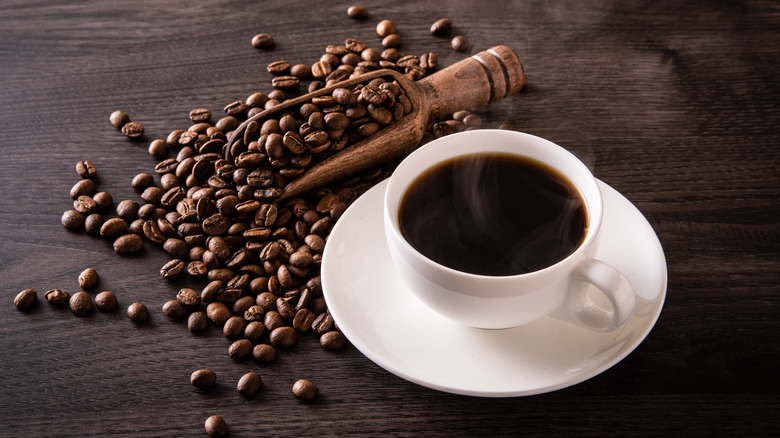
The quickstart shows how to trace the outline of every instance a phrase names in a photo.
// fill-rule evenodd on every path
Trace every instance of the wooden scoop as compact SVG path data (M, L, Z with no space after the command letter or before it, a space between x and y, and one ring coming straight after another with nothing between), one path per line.
M272 117L292 107L305 103L318 96L329 95L335 88L346 88L359 83L365 83L376 77L391 77L396 80L411 102L413 111L368 137L338 152L308 169L286 186L279 200L297 196L319 187L341 180L372 168L409 153L419 144L429 120L461 110L484 106L488 103L518 92L527 83L522 64L515 53L506 46L497 46L478 53L416 82L393 70L377 70L284 102L250 118L239 126L232 135L226 149L226 154L230 153L232 143L242 137L248 122Z

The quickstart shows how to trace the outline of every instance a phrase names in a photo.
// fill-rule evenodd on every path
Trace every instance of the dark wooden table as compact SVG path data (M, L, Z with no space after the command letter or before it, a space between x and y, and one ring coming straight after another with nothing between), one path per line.
M780 427L779 325L780 309L780 151L780 5L773 1L623 2L613 1L519 2L435 1L363 2L372 15L363 22L348 19L346 2L250 1L37 2L6 0L0 4L0 253L2 301L0 308L0 436L202 436L204 419L215 413L226 418L233 436L330 435L695 436L770 436ZM72 205L67 191L77 180L75 162L89 158L99 167L100 187L119 199L140 199L129 185L134 174L151 171L156 162L147 152L148 141L189 125L188 111L203 106L217 113L227 104L257 91L272 91L265 65L279 59L312 64L326 47L354 37L380 48L374 25L385 17L397 23L404 53L437 52L443 66L467 56L450 50L448 39L430 36L429 25L445 15L454 21L454 32L469 37L473 52L504 43L521 55L531 82L524 92L494 105L484 126L507 124L566 146L588 164L596 176L619 190L644 213L664 244L670 282L665 307L654 330L631 355L603 374L567 389L530 397L492 399L446 394L409 383L376 366L351 345L336 353L324 351L310 336L271 365L232 361L225 353L229 342L215 328L200 336L191 335L183 322L169 322L160 309L181 285L167 283L157 273L168 255L149 244L141 256L118 257L108 242L62 228L59 216ZM24 288L78 290L76 275L90 265L102 275L98 289L115 291L121 310L79 318L42 300L31 312L17 312L11 301ZM147 127L143 141L131 143L109 125L108 114L121 108ZM266 387L248 400L237 395L235 382L247 368L260 371ZM303 376L319 384L322 395L316 403L302 404L290 394L291 383ZM217 389L202 394L189 385L190 372L209 367L219 374ZM132 301L146 302L152 313L150 322L136 327L123 312ZM256 51L249 42L260 31L272 34L278 43L273 51Z

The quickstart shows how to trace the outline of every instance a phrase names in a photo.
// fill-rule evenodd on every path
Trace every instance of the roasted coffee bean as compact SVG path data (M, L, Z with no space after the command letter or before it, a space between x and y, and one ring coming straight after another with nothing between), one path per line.
M312 329L315 334L322 335L333 329L335 325L335 323L332 317L329 313L323 313L318 315L315 319L312 324Z
M421 55L420 60L420 67L421 67L427 70L435 70L438 66L438 56L432 52Z
M368 10L364 7L355 5L348 8L347 13L348 17L354 19L359 20L363 20L368 18L369 14Z
M124 219L118 218L111 218L103 223L100 229L99 233L101 237L110 238L114 238L119 236L123 234L127 231L128 227L127 223Z
M211 438L223 438L228 436L228 427L226 422L220 415L214 415L209 417L206 421L204 425L207 435Z
M92 308L92 300L90 296L85 292L77 292L70 297L69 302L70 309L72 313L78 316L84 316L91 312Z
M272 79L272 86L277 89L284 90L289 90L294 89L298 87L300 83L300 79L298 77L290 75L286 75L284 76L277 76Z
M32 307L37 301L37 292L32 289L24 289L15 296L14 301L14 305L20 310L26 310Z
M96 167L93 162L88 160L87 160L77 162L76 166L76 170L79 176L83 179L93 179L97 176L97 171Z
M142 136L144 132L144 127L140 123L134 122L126 122L121 128L121 132L127 137L133 139L138 138Z
M355 53L359 53L366 49L367 48L366 44L356 39L355 39L349 38L351 39L346 39L345 43L345 47L349 50Z
M289 326L280 326L271 331L269 339L273 347L279 349L289 349L296 345L298 341L298 334L294 328Z
M160 230L158 225L156 221L150 220L146 220L143 225L143 233L146 238L151 241L157 243L162 243L165 241L165 237Z
M430 30L431 35L442 35L446 33L451 29L452 23L451 19L445 18L437 20L431 25Z
M190 276L197 278L205 278L208 274L209 271L207 266L201 261L196 260L191 262L187 265L187 271Z
M296 77L300 80L308 80L311 76L311 66L304 64L297 64L292 66L290 71L291 75Z
M330 331L323 334L320 338L320 342L321 346L327 350L337 350L343 348L346 344L346 338L341 332L337 331Z
M103 216L97 213L93 213L84 218L84 226L86 233L93 236L97 236L100 234L100 230L104 223L104 219Z
M305 332L308 331L312 328L312 324L316 316L309 310L304 308L297 311L293 320L293 328L301 332Z
M119 110L112 112L109 118L110 123L117 129L121 129L124 125L130 121L129 116L124 111Z
M85 219L83 214L75 210L69 210L64 212L61 218L61 222L63 226L67 229L72 230L77 230L81 228L84 224Z
M232 312L239 315L243 314L251 307L255 305L255 298L250 296L246 295L248 296L243 296L238 299L233 303L232 308ZM245 318L248 322L250 320Z
M200 305L201 301L200 294L190 288L183 288L178 291L176 298L181 304L187 308L191 309L196 308Z
M394 33L388 35L383 38L381 43L383 47L388 48L395 48L400 46L402 41L400 35Z
M193 372L190 377L190 381L191 385L201 389L209 388L213 386L216 382L217 377L215 373L211 370L207 369L200 369Z
M44 293L44 299L51 303L51 304L60 305L68 303L70 298L70 294L68 292L57 289L51 289Z
M85 195L89 196L93 195L96 191L96 185L94 181L90 179L82 179L78 182L71 188L70 193L71 198L75 200L80 196Z
M189 116L190 120L194 123L208 122L212 115L210 110L203 108L198 108L190 111Z
M276 351L274 347L270 345L266 344L257 344L253 349L252 354L253 358L257 361L263 363L269 363L274 361L276 357Z
M184 306L180 301L176 300L169 300L163 305L162 309L164 314L169 317L174 319L178 319L182 317L186 314L186 310Z
M138 218L138 211L140 207L137 201L130 200L122 200L117 206L116 210L118 216L128 222L131 222Z
M239 379L237 386L237 390L241 395L246 396L251 396L258 392L262 388L263 384L261 377L255 372L248 372Z
M274 41L273 37L269 34L265 33L261 33L254 36L251 41L252 46L257 49L268 49L274 47Z
M246 321L242 317L238 316L232 316L225 321L223 328L223 335L229 338L236 338L240 337L243 333L246 326Z
M114 251L118 254L129 254L134 253L140 251L143 247L143 239L139 235L135 234L127 234L117 238L113 244Z
M278 312L274 310L267 310L264 319L264 325L269 332L271 332L276 329L280 327L284 326L285 322Z
M93 195L92 198L96 205L96 210L105 210L109 208L113 203L113 199L111 195L104 191L102 192L98 192Z
M292 389L293 394L300 399L307 401L311 401L315 399L319 393L318 387L310 381L302 379L295 382Z
M208 321L207 317L205 313L201 311L197 311L192 313L188 318L188 329L193 333L199 333L207 329L208 325Z
M228 354L231 358L236 359L240 359L245 357L251 354L253 349L253 345L251 341L247 339L239 339L231 344L228 350Z
M226 322L231 317L229 308L222 302L212 302L208 304L206 311L209 320L213 323L218 326L224 326Z
M169 238L165 240L163 245L163 249L169 254L173 257L178 258L184 257L188 254L189 250L188 245L182 240L177 238Z
M137 190L142 190L150 186L154 183L154 177L147 173L139 173L133 178L132 183L132 187Z
M266 311L276 311L276 301L277 297L271 293L266 291L258 294L256 298L256 304L262 307ZM268 280L266 277L266 289L267 287Z
M166 279L172 279L178 277L185 270L186 266L182 260L178 259L173 259L165 264L160 271L161 276Z
M459 35L452 39L451 44L452 49L459 52L464 52L468 50L470 46L469 40L465 36Z
M311 73L314 78L318 79L322 79L328 76L332 71L331 64L326 61L320 60L313 64L311 68Z
M115 294L109 291L103 291L96 295L95 300L95 304L98 309L103 312L109 312L114 310L118 307L118 302Z
M289 72L290 67L291 67L289 62L282 60L276 61L268 64L267 69L268 72L275 75L283 75Z
M385 37L391 34L396 34L396 29L395 25L391 20L384 19L377 24L376 29L377 34L381 37Z
M79 274L78 278L78 282L80 286L83 290L88 290L95 286L99 280L99 276L96 270L92 268L87 268Z
M160 139L155 139L149 144L148 151L151 156L158 158L162 158L166 156L168 152L168 145L164 140Z
M279 297L276 302L277 311L282 318L287 320L291 320L294 318L295 314L294 306L288 301L281 297Z
M211 235L218 235L226 233L229 228L231 224L229 220L226 217L219 213L216 213L206 218L203 222L202 226L205 233Z
M307 245L313 250L318 253L322 253L324 249L325 245L325 240L320 236L313 234L309 234L311 235L306 236L304 240Z
M150 316L148 310L144 304L139 302L135 302L130 305L127 310L127 314L130 320L135 323L142 323L148 320Z
M97 204L94 199L89 196L85 195L81 195L73 202L73 206L76 211L85 215L90 214L97 210Z
M257 340L262 336L265 331L265 327L261 321L250 321L247 325L244 331L244 338L251 340Z

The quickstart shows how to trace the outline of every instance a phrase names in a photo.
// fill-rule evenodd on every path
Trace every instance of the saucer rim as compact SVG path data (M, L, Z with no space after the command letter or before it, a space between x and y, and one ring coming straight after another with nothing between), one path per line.
M566 379L558 384L542 386L521 390L489 390L483 391L436 383L415 376L383 358L381 354L375 354L373 350L358 333L353 332L354 327L340 323L337 315L341 312L336 308L335 315L331 306L333 299L328 299L326 260L329 247L326 245L321 272L323 288L323 295L330 311L342 332L357 350L379 367L403 379L427 388L449 393L462 395L491 398L520 397L542 394L560 390L590 380L614 366L623 360L635 350L646 338L652 330L660 317L666 298L668 283L668 267L663 249L657 235L648 222L647 223L658 245L663 261L663 276L657 297L647 301L655 304L654 314L648 318L646 323L637 328L638 332L633 338L631 342L622 347L620 353L613 356L599 365L577 374L572 379ZM629 206L637 211L643 219L647 222L641 211L618 191L600 180L596 179L603 196L605 190L610 190ZM357 203L371 195L376 196L381 200L381 194L368 192L384 192L389 179L385 179L374 186L354 202ZM344 221L339 220L331 233ZM354 205L344 213L349 214ZM425 305L421 302L416 301L420 307ZM384 269L393 269L390 265Z

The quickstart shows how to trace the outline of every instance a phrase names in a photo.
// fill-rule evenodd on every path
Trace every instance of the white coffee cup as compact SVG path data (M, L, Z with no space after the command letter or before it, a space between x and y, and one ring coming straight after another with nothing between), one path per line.
M384 201L384 225L389 251L397 272L408 287L421 301L438 313L460 324L479 328L498 329L523 325L547 316L565 320L597 331L611 331L625 323L633 313L636 299L635 293L627 278L610 265L593 258L603 217L603 200L597 182L586 166L575 156L563 148L547 140L528 134L505 130L473 130L442 137L422 146L411 154L395 169L386 189ZM579 190L587 211L587 228L583 241L575 251L560 261L540 270L517 275L499 276L481 275L458 271L433 261L416 250L403 236L399 222L399 205L409 186L422 174L438 164L456 157L477 153L498 153L522 156L546 164L561 173Z

